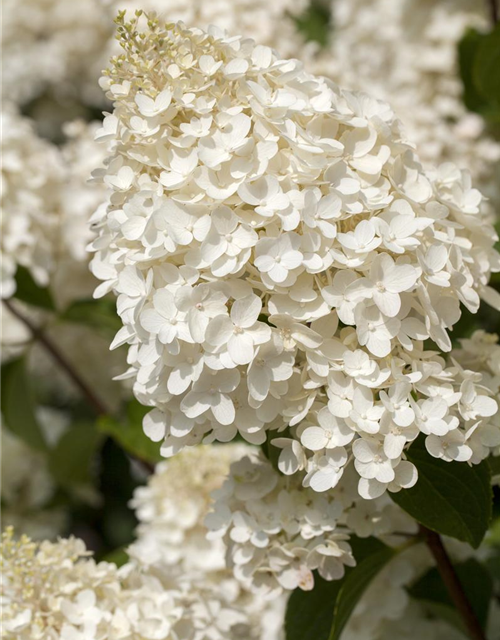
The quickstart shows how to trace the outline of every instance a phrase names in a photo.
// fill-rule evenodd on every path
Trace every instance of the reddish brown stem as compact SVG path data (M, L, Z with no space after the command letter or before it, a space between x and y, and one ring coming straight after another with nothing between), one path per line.
M105 405L73 367L72 363L67 360L65 356L45 333L42 329L34 325L16 306L11 300L3 300L4 304L13 315L28 328L34 339L42 345L58 365L69 377L98 415L110 414Z
M107 415L111 414L107 407L93 391L86 382L75 369L72 364L45 333L42 328L35 326L16 306L11 300L3 300L4 305L14 316L28 328L34 339L40 343L51 356L56 363L68 376L98 416ZM154 470L154 465L135 456L130 456L135 459L151 474Z
M489 10L490 17L493 27L495 27L499 20L499 11L498 4L497 0L487 0L487 2Z
M420 528L421 533L435 561L440 575L457 610L461 617L471 639L474 640L486 640L486 637L477 617L469 601L441 539L440 535L421 525Z

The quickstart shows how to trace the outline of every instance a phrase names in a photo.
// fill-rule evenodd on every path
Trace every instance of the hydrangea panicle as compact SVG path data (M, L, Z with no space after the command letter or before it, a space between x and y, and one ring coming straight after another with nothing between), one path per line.
M187 445L231 440L238 434L253 445L275 439L281 450L280 469L300 475L303 485L321 493L333 489L349 466L356 468L360 496L371 498L412 486L417 480L416 468L405 459L405 449L422 433L430 454L448 460L478 462L491 450L479 434L499 430L493 419L497 404L479 378L424 345L429 338L445 353L452 349L449 332L461 316L461 305L475 313L482 297L493 300L488 283L491 272L500 270L495 233L467 174L449 165L434 172L425 171L389 106L366 95L344 91L330 81L308 74L297 60L281 60L275 51L241 37L230 37L217 28L189 29L181 23L163 24L154 16L138 14L128 23L121 12L117 20L122 51L100 83L115 106L102 125L113 151L104 169L94 175L113 189L109 206L96 211L93 272L102 282L95 295L114 290L123 325L112 346L128 343L128 370L137 398L151 409L143 427L169 457Z

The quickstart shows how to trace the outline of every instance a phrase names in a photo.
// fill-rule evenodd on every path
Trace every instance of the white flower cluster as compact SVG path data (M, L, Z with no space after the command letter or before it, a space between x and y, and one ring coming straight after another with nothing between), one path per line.
M64 173L64 167L60 156L55 147L37 136L29 120L19 116L11 105L5 105L2 121L2 192L1 205L2 209L1 226L2 297L9 297L15 290L14 275L19 264L29 269L39 285L47 285L49 278L49 274L54 266L54 241L59 221L57 198Z
M336 531L336 524L342 512L342 504L333 493L320 495L277 473L268 462L260 458L247 456L232 465L230 475L220 490L213 493L216 498L214 509L206 518L206 525L211 531L210 538L224 537L228 550L228 566L233 568L235 577L249 588L267 597L280 594L283 589L292 590L298 587L307 591L314 587L313 570L317 570L322 577L328 580L340 579L344 575L345 565L354 567L355 563L346 531Z
M207 529L204 522L212 504L211 493L220 488L229 472L231 463L250 452L253 448L240 444L200 446L182 451L173 458L157 465L154 474L149 478L147 486L137 488L131 504L140 523L136 531L137 539L127 550L128 555L145 570L163 580L173 581L188 591L194 585L208 593L217 594L234 608L245 613L249 627L253 628L251 638L262 636L262 640L279 636L283 620L284 598L267 599L253 593L234 578L232 571L227 568L225 560L225 547L220 537L207 538Z
M157 465L146 486L138 487L130 504L138 517L137 539L127 551L144 566L154 566L155 571L162 570L169 573L201 571L205 573L225 570L223 545L217 540L208 541L206 537L207 530L203 523L211 504L210 494L221 486L229 471L231 463L244 455L249 450L246 445L201 445L181 452L176 456Z
M218 584L216 591L203 583L203 575L193 584L179 584L149 573L136 563L129 563L118 569L114 564L106 562L97 563L90 558L83 541L74 538L62 539L55 543L45 541L38 546L23 535L18 542L13 539L13 529L7 529L3 536L0 559L3 576L1 591L3 620L2 637L8 640L144 640L199 640L206 638L217 640L236 640L243 637L252 640L273 638L262 626L267 620L266 612L261 609L259 615L232 602L234 596L224 583Z
M452 349L448 331L460 319L460 302L475 313L482 297L498 303L488 281L491 270L500 270L494 231L481 212L481 194L471 186L468 175L448 164L432 174L424 172L413 149L401 139L397 120L388 106L364 95L344 92L331 83L304 72L299 62L280 60L271 49L211 29L209 33L180 24L162 26L152 17L141 34L142 17L126 23L121 15L119 33L124 51L102 82L115 104L96 137L112 142L114 153L97 177L114 190L109 208L100 208L92 220L99 231L92 270L103 283L96 289L96 297L113 290L118 296L118 311L124 324L112 346L129 343L129 372L137 399L156 408L145 417L144 429L168 457L187 445L234 438L238 431L249 443L262 444L270 434L292 427L296 438L278 438L275 444L284 448L280 465L286 474L306 470L305 484L320 492L334 487L354 454L361 496L370 498L414 484L417 471L404 458L404 448L422 432L432 455L462 461L479 461L486 453L489 439L481 436L497 406L473 375L447 367L443 359L423 349L423 341L430 337L444 351ZM473 451L468 440L473 431L486 447Z
M19 115L13 105L6 104L2 124L2 235L1 246L2 268L2 297L10 297L15 291L15 275L18 265L27 268L39 286L52 285L53 294L58 302L63 303L90 292L92 284L87 272L88 255L85 248L92 236L88 228L90 213L107 198L102 187L86 185L91 169L102 162L106 150L95 146L93 139L96 127L75 123L67 126L68 142L60 149L37 135L30 120Z
M304 45L291 16L296 16L303 12L309 4L308 0L280 0L270 3L265 0L215 0L211 2L196 0L105 0L113 10L113 15L122 10L133 12L137 9L156 13L159 17L172 22L182 21L186 24L193 25L206 30L211 24L225 30L231 35L243 33L261 44L277 48L286 55L296 55L297 50Z
M412 140L417 143L420 157L425 164L437 165L451 160L470 171L476 184L497 205L500 201L498 162L500 158L500 144L485 131L484 121L479 115L467 111L463 103L463 89L458 66L458 43L470 27L485 31L489 30L487 5L471 0L402 0L398 3L387 0L332 0L331 7L334 28L329 45L310 65L317 73L323 74L349 89L362 89L381 99L389 101L397 116L401 118Z
M99 72L99 55L112 35L112 17L101 0L73 0L70 4L65 0L23 0L22 5L16 0L6 0L3 4L3 53L5 61L3 83L5 94L17 103L27 102L41 93L48 87L52 87L63 99L86 88Z
M354 566L356 562L349 544L350 533L354 533L360 537L390 535L395 532L414 533L417 525L386 496L372 501L362 500L357 493L354 473L350 469L339 485L332 491L322 494L302 486L298 478L289 478L277 472L268 461L253 453L233 463L228 477L221 488L213 493L216 503L204 522L210 531L208 538L212 540L223 538L227 548L227 564L244 587L265 597L276 596L284 590L302 589L309 590L314 587L314 570L327 581L343 578L346 566Z
M180 20L203 27L216 24L232 33L246 33L262 44L279 47L289 55L293 55L304 43L298 34L292 16L301 13L308 4L306 0L280 0L270 3L265 0L220 0L209 2L194 0L75 0L71 4L64 0L24 0L21 9L18 0L6 0L3 4L4 31L3 52L6 62L3 80L5 94L17 104L23 104L44 95L47 90L55 100L51 105L52 110L63 107L59 115L64 116L64 103L73 101L78 106L102 104L102 96L97 87L98 76L115 48L113 20L118 10L132 10L140 9L157 12L170 20Z

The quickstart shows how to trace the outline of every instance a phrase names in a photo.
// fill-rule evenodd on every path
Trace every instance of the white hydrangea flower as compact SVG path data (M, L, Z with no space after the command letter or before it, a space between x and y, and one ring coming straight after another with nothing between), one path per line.
M359 493L367 499L412 486L418 478L414 466L405 459L405 450L421 432L432 456L478 462L488 454L490 435L473 451L468 440L499 429L493 418L495 402L477 377L423 348L429 337L445 352L452 348L449 332L460 317L462 304L475 313L482 297L494 303L488 276L500 268L495 232L466 173L450 166L426 173L388 105L362 94L345 92L331 82L308 74L296 60L280 60L275 52L246 39L229 37L219 30L188 29L181 23L163 26L156 17L136 17L129 26L120 15L119 32L124 51L101 82L113 104L112 155L95 175L113 188L109 206L96 211L93 271L102 281L95 296L113 290L118 296L118 312L124 324L112 346L128 343L128 371L138 400L154 408L145 421L145 429L168 456L199 442L229 441L239 434L253 445L276 439L282 449L280 467L300 475L305 485L322 492L334 488L352 461L359 474ZM464 444L451 457L442 453L452 441Z
M215 640L236 640L241 637L257 640L278 637L276 620L280 609L258 600L248 594L241 601L233 585L223 580L213 584L202 572L191 581L176 581L160 575L132 561L119 568L108 562L96 563L89 555L83 542L77 538L61 539L54 543L45 541L38 545L25 536L15 542L11 527L3 535L0 557L3 572L2 595L4 637L13 640L115 640L119 638L125 640L198 640L207 634Z
M409 135L417 144L420 157L425 165L438 166L443 163L456 162L470 171L475 182L488 197L495 208L500 200L498 165L500 145L486 130L481 115L467 111L463 102L463 89L458 66L458 43L469 28L488 31L488 8L473 0L429 0L423 3L418 0L404 0L397 2L382 0L367 3L362 0L333 0L330 4L334 28L327 47L307 59L308 68L337 82L348 89L366 91L380 99L389 101L397 116L402 120Z
M185 450L169 460L159 464L145 486L137 488L130 503L140 523L137 529L137 539L127 551L144 566L154 566L156 571L164 568L165 573L192 572L197 570L206 573L224 570L224 549L215 541L207 541L203 522L211 504L210 493L220 487L228 473L231 462L243 456L249 448L244 445L207 445Z
M59 220L57 201L59 191L64 175L64 167L60 156L55 147L37 136L29 120L21 117L7 104L2 122L2 241L1 245L2 261L2 297L10 297L15 291L15 274L18 264L28 268L36 282L42 286L48 284L50 271L54 268L54 235L57 231Z
M45 0L42 4L37 0L25 0L21 11L16 0L7 0L3 5L4 32L3 49L6 62L4 78L4 87L9 98L19 104L28 102L50 87L60 96L73 98L76 92L86 102L96 100L97 94L92 89L92 84L100 69L99 55L112 35L111 21L112 14L100 0L76 0L71 7L63 0Z
M12 104L6 104L2 124L2 152L4 160L2 167L2 239L1 243L2 265L2 297L7 298L14 294L16 286L14 279L18 264L28 269L39 286L50 286L57 302L63 305L79 296L87 296L95 285L88 273L88 257L85 247L93 236L89 230L88 221L91 213L106 197L101 185L87 185L91 169L102 162L106 152L92 141L97 127L79 122L70 123L65 130L69 140L60 148L37 136L32 122L18 113Z
M337 523L343 511L343 505L333 493L323 497L309 489L305 489L274 471L268 462L254 455L233 463L230 475L220 490L213 492L216 499L214 510L206 517L206 524L211 531L209 538L216 539L223 536L228 548L228 561L236 578L249 588L265 596L279 594L283 589L292 590L298 587L308 591L314 587L313 569L327 580L340 579L344 573L344 567L355 564L348 541L347 529L337 528Z
M96 84L101 71L116 48L114 37L113 19L119 9L155 11L171 20L181 20L204 27L216 24L234 34L247 33L261 43L270 46L278 46L290 56L305 46L312 51L316 48L305 44L298 32L293 18L307 8L307 0L279 0L271 4L261 0L250 2L246 0L217 0L217 2L201 3L196 0L179 0L168 2L161 0L76 0L71 7L63 0L24 0L22 12L15 0L7 0L3 7L4 26L3 51L7 63L3 79L6 95L18 105L49 95L46 109L50 109L50 119L55 120L57 127L66 114L60 103L68 102L79 110L83 105L96 106L104 102ZM43 115L35 114L35 118L44 126Z

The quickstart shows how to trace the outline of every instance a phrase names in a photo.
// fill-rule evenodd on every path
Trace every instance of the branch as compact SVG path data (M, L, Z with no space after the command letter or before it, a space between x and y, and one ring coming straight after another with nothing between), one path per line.
M438 570L452 600L465 625L469 635L472 640L487 640L484 632L471 605L456 573L439 534L435 533L424 526L420 524L420 531L436 563Z
M87 384L64 355L45 333L42 328L35 326L29 318L25 317L23 313L18 310L11 300L7 300L3 299L2 301L6 307L14 316L28 328L34 339L38 341L47 351L53 359L65 372L79 390L98 416L105 415L111 415L111 412ZM128 454L133 458L150 473L154 473L154 465L136 456Z
M42 329L34 325L29 318L25 317L23 313L18 310L11 300L2 300L7 309L21 322L28 328L35 340L42 344L53 359L65 372L98 415L105 415L110 413L106 407L82 378L58 348L44 332Z
M487 0L487 2L489 10L490 17L493 27L495 27L499 20L499 10L497 0Z

